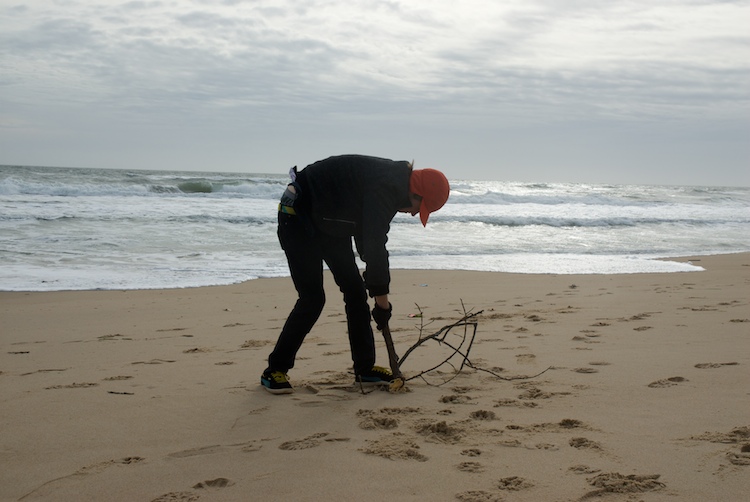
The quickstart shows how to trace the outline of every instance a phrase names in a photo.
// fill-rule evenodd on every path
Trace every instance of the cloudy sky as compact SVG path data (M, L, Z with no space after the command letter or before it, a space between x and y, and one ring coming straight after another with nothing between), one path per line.
M621 0L159 0L131 1L101 0L0 0L0 164L280 173L334 154L359 153L416 161L416 167L437 167L453 178L551 182L750 185L750 0Z

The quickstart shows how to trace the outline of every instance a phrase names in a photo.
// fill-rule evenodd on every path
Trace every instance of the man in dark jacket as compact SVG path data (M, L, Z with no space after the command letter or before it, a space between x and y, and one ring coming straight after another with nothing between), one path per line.
M293 393L287 374L304 339L318 319L325 302L323 283L323 261L327 264L344 297L350 345L356 381L364 385L381 385L390 383L393 378L389 370L375 365L376 355L367 293L376 301L371 315L380 330L391 317L391 305L388 300L390 278L388 254L386 243L391 221L397 212L419 214L424 226L430 213L440 209L448 199L450 187L446 178L440 171L432 169L413 170L409 162L357 155L333 156L312 164L297 174L295 167L290 173L293 181L287 188L279 205L278 238L287 258L292 278L299 297L284 326L260 382L271 394ZM366 268L363 278L358 269L351 241L352 237Z

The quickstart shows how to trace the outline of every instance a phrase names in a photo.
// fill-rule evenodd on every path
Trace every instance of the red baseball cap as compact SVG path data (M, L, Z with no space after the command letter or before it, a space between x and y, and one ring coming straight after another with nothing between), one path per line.
M449 182L443 173L434 169L427 168L425 169L413 170L411 174L409 190L413 193L422 197L422 201L420 207L420 219L424 226L426 226L430 213L438 210L445 204L448 199L450 191Z

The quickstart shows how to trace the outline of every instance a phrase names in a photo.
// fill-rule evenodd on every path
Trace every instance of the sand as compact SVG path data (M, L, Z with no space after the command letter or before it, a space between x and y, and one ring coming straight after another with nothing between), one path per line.
M461 356L406 384L409 392L363 391L354 387L341 296L328 276L327 308L304 344L290 376L297 392L280 397L265 392L257 381L295 296L290 279L257 280L234 286L174 290L25 293L0 292L0 500L113 501L357 500L440 501L733 501L750 500L750 254L682 258L705 268L704 272L624 275L532 275L439 271L393 271L391 328L399 354L470 312L475 325L453 328L442 344L430 340L412 352L401 367L408 378L445 361L459 343L473 367L461 366ZM382 338L377 334L379 363L388 365Z

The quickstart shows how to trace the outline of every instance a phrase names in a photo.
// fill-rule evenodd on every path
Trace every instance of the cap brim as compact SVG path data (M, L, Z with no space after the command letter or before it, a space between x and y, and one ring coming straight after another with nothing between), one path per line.
M430 212L426 207L424 203L424 201L423 200L420 206L420 219L424 227L425 225L425 228L430 214Z

